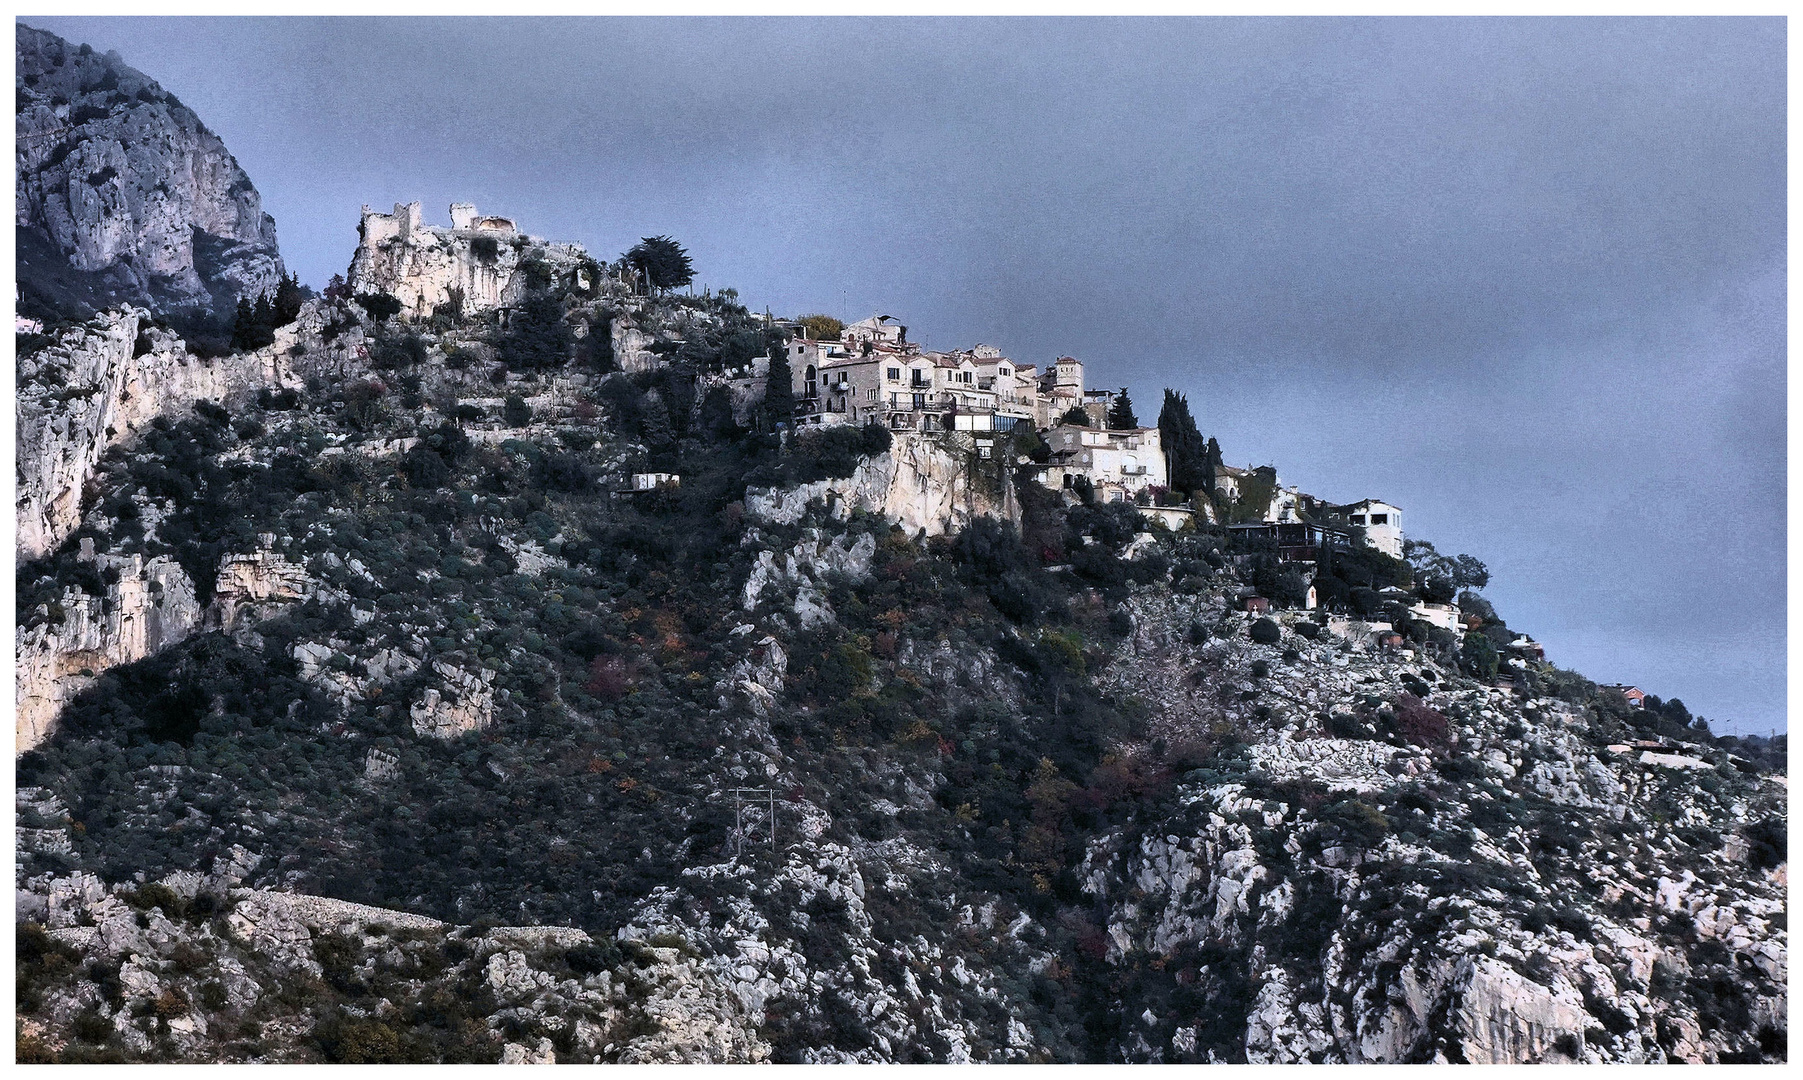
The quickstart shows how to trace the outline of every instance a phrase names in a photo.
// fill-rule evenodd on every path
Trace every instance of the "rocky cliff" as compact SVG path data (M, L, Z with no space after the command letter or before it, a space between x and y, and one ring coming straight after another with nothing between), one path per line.
M956 432L935 434L904 432L896 434L888 452L866 458L848 478L813 481L790 488L750 492L745 500L747 513L758 519L790 525L802 520L812 503L820 503L832 518L843 521L855 512L875 514L895 521L911 533L932 536L954 533L984 515L1018 524L1020 515L1012 484L995 476L984 478L971 436Z
M198 403L220 404L226 397L278 382L284 361L279 347L206 360L193 355L176 335L151 324L146 311L122 308L55 331L52 343L18 357L17 446L19 553L29 559L55 549L78 523L86 484L105 451L136 434L157 417L185 415Z
M273 219L263 211L259 194L218 136L174 96L111 53L103 55L38 29L15 26L16 104L16 217L19 239L19 284L21 312L42 318L79 317L95 309L125 303L163 310L199 304L228 312L238 297L271 293L283 271Z

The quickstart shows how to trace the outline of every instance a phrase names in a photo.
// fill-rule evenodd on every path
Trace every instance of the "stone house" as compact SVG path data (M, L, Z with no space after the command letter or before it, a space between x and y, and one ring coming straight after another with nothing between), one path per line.
M1042 428L1055 426L1061 417L1072 408L1081 408L1084 403L1083 385L1084 375L1082 363L1074 358L1062 355L1044 372L1039 375L1038 397L1042 403L1038 424Z
M1168 487L1168 470L1157 427L1114 431L1060 424L1046 435L1051 451L1050 461L1041 474L1041 481L1051 487L1070 488L1078 476L1086 476L1094 487L1099 502L1131 501L1141 492L1151 487Z
M846 326L841 334L841 341L855 350L865 344L902 347L907 345L907 327L888 315L874 315L869 318Z

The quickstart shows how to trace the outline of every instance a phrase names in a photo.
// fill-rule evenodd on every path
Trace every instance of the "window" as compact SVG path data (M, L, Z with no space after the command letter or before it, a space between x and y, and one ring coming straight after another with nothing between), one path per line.
M1353 515L1350 520L1353 524L1362 526L1366 524L1366 518L1362 515Z
M879 397L879 391L875 388L869 388L867 391L867 399L870 401L877 401Z
M902 369L898 367L891 367L887 369L887 379L890 381L900 381L902 377Z
M1010 377L1012 373L1006 366L999 368L999 375L1005 378Z
M1388 514L1373 514L1369 516L1371 525L1384 525L1388 523Z

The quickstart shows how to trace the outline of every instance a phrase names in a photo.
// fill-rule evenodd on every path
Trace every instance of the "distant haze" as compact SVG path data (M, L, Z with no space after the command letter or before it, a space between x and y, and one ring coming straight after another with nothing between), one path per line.
M1127 385L1148 424L1165 385L1181 390L1233 465L1276 463L1283 479L1330 500L1382 497L1403 507L1405 531L1488 562L1495 606L1564 666L1682 700L1727 731L1785 726L1785 23L1781 20L658 21L39 19L25 21L122 56L176 93L225 139L266 199L289 264L316 287L349 263L359 207L420 199L435 223L460 199L611 259L645 234L671 233L690 248L703 282L780 313L897 314L931 348L990 342L1026 364L1077 355L1097 388Z

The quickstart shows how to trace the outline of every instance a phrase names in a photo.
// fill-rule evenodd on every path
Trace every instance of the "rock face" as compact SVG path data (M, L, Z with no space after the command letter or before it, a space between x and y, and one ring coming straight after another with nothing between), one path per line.
M60 331L56 343L18 359L17 445L19 554L32 559L56 548L79 523L84 487L102 455L160 415L184 413L198 401L221 402L230 394L277 382L282 366L280 345L258 352L204 360L191 355L178 337L146 324L148 312L127 308Z
M823 501L833 519L846 520L855 510L892 518L912 534L940 535L959 531L973 519L987 515L1018 522L1019 514L1011 486L1003 482L995 492L977 482L970 464L974 452L970 437L961 433L895 433L890 450L862 461L850 478L822 480L782 490L748 492L745 502L748 515L783 525L800 521L813 501Z
M418 735L448 739L468 732L483 730L491 724L494 708L493 672L484 668L472 673L452 664L434 661L433 670L443 680L444 689L427 688L422 699L411 707L410 716L413 729Z
M126 308L59 331L57 342L18 359L17 434L18 558L35 559L55 551L79 524L85 491L102 456L160 416L185 414L200 402L216 402L277 380L284 364L279 347L217 359L197 359L174 334L146 325L147 311ZM68 590L52 613L22 631L17 640L17 737L20 750L34 746L48 733L61 706L106 668L139 660L183 638L206 622L193 584L173 559L101 556L94 560L98 572L119 575L102 596ZM258 581L262 568L232 568L222 595L228 623L238 617L231 607L244 585L252 603L279 598L280 583Z
M346 277L354 294L388 294L401 302L403 313L415 318L427 317L443 304L470 315L516 302L523 296L534 274L566 279L579 288L588 288L587 275L597 272L579 244L555 244L521 234L511 219L478 215L472 205L455 203L451 208L452 228L424 225L420 203L396 204L391 215L364 208L359 225L360 242Z
M260 195L218 136L172 95L112 53L103 55L21 24L16 29L16 211L20 237L20 294L23 307L48 314L75 314L124 301L162 310L198 304L226 310L240 297L270 293L283 272L273 219L263 211Z
M1582 713L1558 699L1521 700L1504 691L1442 681L1426 702L1448 719L1445 741L1334 737L1323 729L1337 713L1342 727L1411 680L1432 678L1430 666L1354 650L1331 635L1291 638L1292 658L1247 640L1244 616L1208 600L1141 597L1127 607L1134 628L1107 678L1148 703L1154 732L1173 743L1233 730L1245 741L1249 772L1230 782L1202 770L1187 777L1173 810L1090 846L1083 888L1109 911L1103 931L1108 964L1126 978L1151 956L1201 993L1200 1017L1145 1012L1124 1044L1130 1060L1166 1061L1243 1055L1251 1063L1457 1061L1489 1063L1738 1060L1757 1031L1761 1045L1783 1037L1785 932L1781 922L1781 875L1746 870L1744 847L1695 848L1655 836L1641 823L1663 813L1725 835L1773 803L1772 785L1749 784L1718 754L1707 785L1690 786L1691 769L1668 770L1598 746ZM1227 1041L1209 1047L1208 1016L1244 1016ZM1743 1013L1733 1025L1712 1020L1721 994ZM1556 819L1559 841L1532 841L1527 830ZM1214 638L1195 645L1183 627L1214 627ZM1243 699L1256 683L1266 705L1248 708ZM1457 774L1479 779L1473 790L1447 784ZM1697 864L1673 878L1668 867Z
M49 733L64 704L92 682L98 674L111 667L140 660L188 636L203 621L192 583L175 560L161 556L146 561L140 554L124 557L97 556L94 561L102 572L117 571L117 579L100 598L77 591L68 592L42 622L21 628L17 641L17 696L16 729L17 749L22 752L38 744Z

